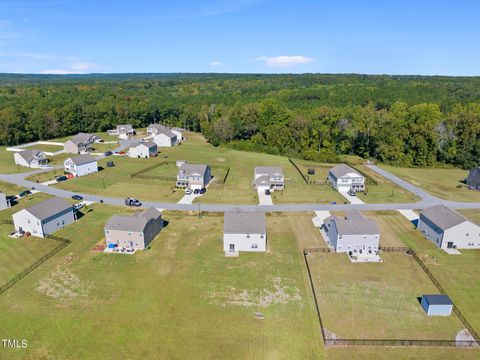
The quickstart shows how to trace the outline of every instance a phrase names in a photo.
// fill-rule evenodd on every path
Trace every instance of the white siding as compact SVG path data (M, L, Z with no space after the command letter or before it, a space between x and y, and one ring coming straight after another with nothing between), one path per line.
M149 158L150 156L149 148L148 147L143 145L144 146L137 146L133 148L130 148L128 153L129 157L134 158Z
M224 234L223 240L223 244L224 252L230 252L230 245L232 244L235 246L233 251L240 252L266 252L266 234Z
M175 145L177 140L176 137L172 138L169 137L162 133L159 134L154 136L153 141L160 147L171 147Z
M467 221L460 224L449 229L445 230L443 238L442 247L444 249L448 247L448 242L452 242L456 248L463 249L476 249L480 248L480 227L468 221Z
M98 172L98 166L97 161L79 165L78 166L76 165L72 162L67 159L64 164L66 173L67 172L69 172L78 177L86 175L92 173Z
M41 222L35 217L24 209L12 215L15 230L18 231L23 230L21 231L30 232L33 236L42 237L44 236Z

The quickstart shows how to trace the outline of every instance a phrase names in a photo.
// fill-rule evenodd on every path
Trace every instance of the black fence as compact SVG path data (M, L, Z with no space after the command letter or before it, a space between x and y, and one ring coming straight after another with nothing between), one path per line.
M51 235L47 235L46 238L59 242L59 245L33 263L7 282L0 286L0 295L4 293L18 282L24 278L34 270L44 263L53 256L61 250L70 244L70 240L56 236ZM13 221L7 220L0 220L0 224L9 224L13 225Z
M328 253L332 251L328 248L308 248L303 250L305 263L307 268L308 275L321 330L323 341L326 346L399 346L408 347L412 346L443 347L453 347L476 348L480 346L480 339L477 333L454 303L453 306L453 312L468 331L474 340L440 340L418 339L353 339L331 338L327 337L322 320L316 292L312 277L308 260L308 254L317 252ZM448 295L443 288L425 264L412 248L406 247L379 247L379 251L387 252L404 253L412 256L436 287L441 294Z
M152 170L158 167L169 164L169 162L167 161L163 161L156 164L142 169L136 172L130 174L130 177L133 178L140 177L147 172ZM150 178L150 176L148 176L144 175L146 176L141 178ZM155 178L157 176L151 176Z
M296 164L291 158L288 158L289 161L294 167L298 172L306 184L308 185L311 183L308 180L297 165Z

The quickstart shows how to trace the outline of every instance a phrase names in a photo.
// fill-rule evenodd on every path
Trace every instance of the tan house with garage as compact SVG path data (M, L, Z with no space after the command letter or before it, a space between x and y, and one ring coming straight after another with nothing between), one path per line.
M255 189L260 190L267 190L267 189L272 191L277 190L284 190L285 186L285 178L282 167L276 166L259 166L254 168L254 185Z
M151 208L138 212L131 216L125 216L115 215L110 218L104 228L107 247L110 244L114 244L120 247L143 250L153 241L163 228L163 222L161 212L152 207Z
M211 170L209 166L205 164L192 164L184 163L179 166L179 170L177 176L176 187L180 188L203 189L208 185L212 178L211 174Z

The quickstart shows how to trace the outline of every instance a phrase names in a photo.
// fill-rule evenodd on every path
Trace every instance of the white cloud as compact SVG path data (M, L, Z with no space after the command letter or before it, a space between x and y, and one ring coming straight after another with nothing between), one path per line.
M282 56L271 57L267 56L262 56L253 60L263 62L268 66L273 67L292 67L306 64L310 63L314 61L312 58L304 56L297 55L291 56L282 55Z
M43 70L38 73L43 74L53 74L57 75L74 74L83 74L90 73L95 70L102 68L98 65L93 63L87 62L77 62L69 65L65 68Z
M210 66L215 67L223 66L224 64L222 62L218 61L214 61L210 63Z

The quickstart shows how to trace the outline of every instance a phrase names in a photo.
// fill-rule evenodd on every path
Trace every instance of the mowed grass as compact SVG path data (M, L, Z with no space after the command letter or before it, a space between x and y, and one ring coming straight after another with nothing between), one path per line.
M432 194L441 198L454 201L475 202L480 202L480 191L469 190L462 182L468 175L468 171L456 168L404 168L382 165L383 168L391 173L404 179ZM461 186L460 188L456 186Z
M80 221L57 233L72 238L72 244L0 297L0 331L13 338L28 338L29 347L23 351L4 350L5 357L12 358L112 359L124 358L139 359L189 358L202 359L266 359L317 358L321 356L322 346L319 330L301 253L298 249L295 234L283 216L268 217L269 251L264 254L241 254L239 258L227 258L223 256L221 243L223 216L207 216L200 219L196 216L165 214L170 223L151 244L151 249L131 256L93 253L87 252L103 235L103 223L117 210L103 205L96 205ZM255 311L264 314L265 320L255 319Z
M36 144L25 148L25 150L33 150L33 149L42 151L47 152L52 152L52 153L63 150L63 146L56 145L42 144Z
M0 225L0 265L0 286L7 282L23 271L26 268L60 244L56 241L42 238L31 237L27 238L12 238L8 236L14 229L12 225Z
M402 253L381 253L383 263L371 263L355 264L350 262L345 254L333 254L313 253L308 256L313 275L318 299L325 328L340 338L375 339L441 339L454 340L456 335L464 327L456 317L430 317L422 309L417 299L424 294L434 294L438 292L433 284L412 257Z

